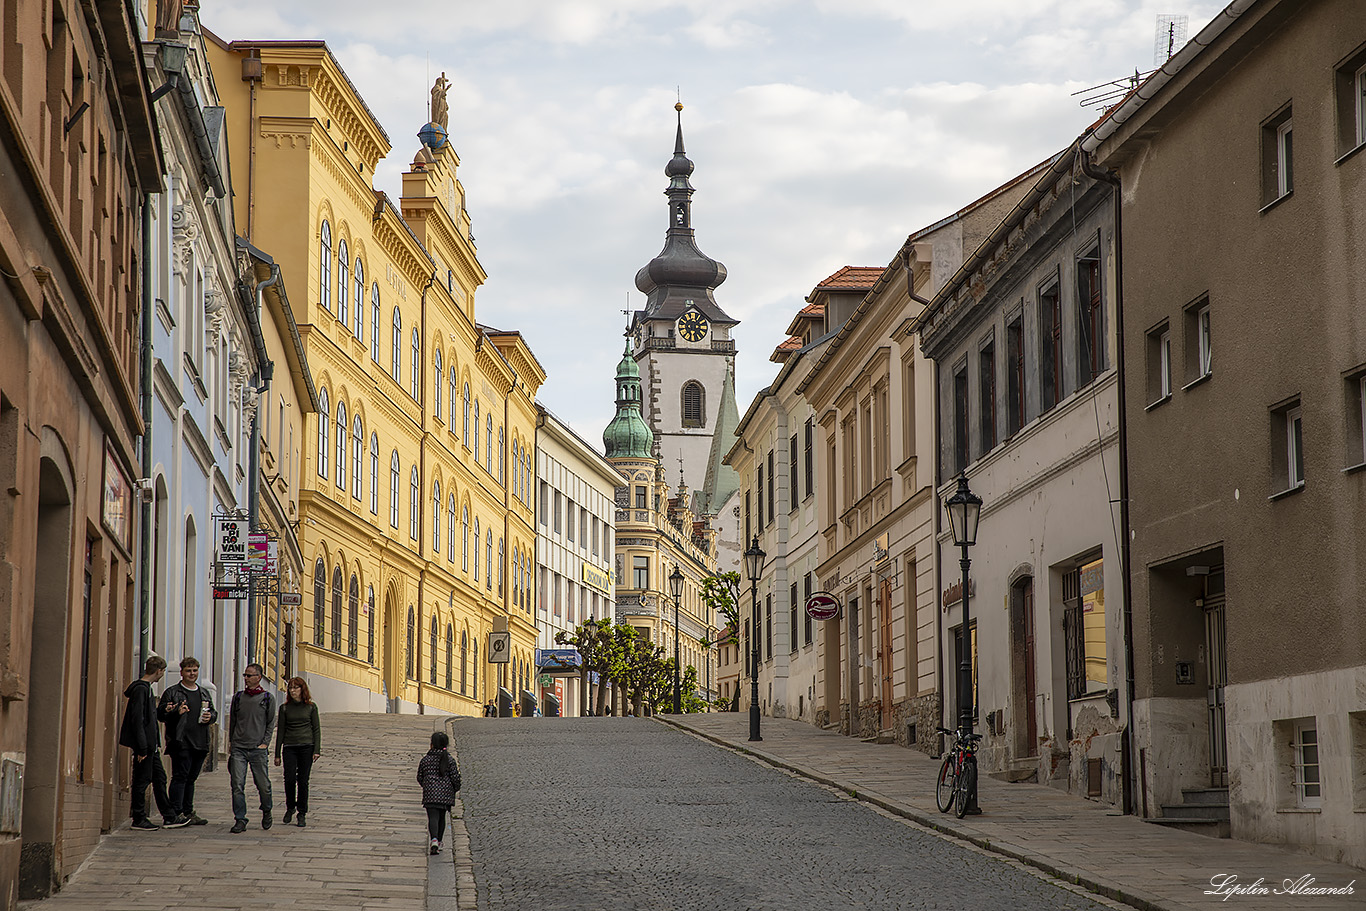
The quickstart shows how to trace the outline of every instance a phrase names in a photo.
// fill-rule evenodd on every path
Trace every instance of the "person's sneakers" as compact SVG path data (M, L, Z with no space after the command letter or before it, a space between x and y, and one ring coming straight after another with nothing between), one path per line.
M305 817L306 813L300 812L297 818L297 827L306 827Z
M196 826L208 825L208 820L193 813L189 817L189 824Z
M246 830L247 824L245 819L237 819L232 827L230 831L233 834L240 834Z
M271 828L273 824L273 819L271 813L268 811L264 811L262 817L261 826L263 830L267 830Z
M145 818L135 819L130 826L135 829L148 830L148 831L160 829L160 826L154 823L150 819Z
M164 820L163 827L168 828L178 828L190 825L191 821L190 817L185 815L178 815L178 816L170 818Z
M282 819L282 823L286 825L290 824L294 818L295 812L294 808L287 808L287 809Z
M432 855L438 854L440 850L440 843L437 839L433 838L430 841L429 853Z

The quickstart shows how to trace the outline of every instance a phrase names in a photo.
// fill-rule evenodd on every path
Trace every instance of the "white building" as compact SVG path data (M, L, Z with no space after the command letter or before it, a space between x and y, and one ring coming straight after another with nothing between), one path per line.
M535 693L544 711L548 695L557 698L563 716L576 717L584 713L577 656L574 648L556 643L556 634L571 631L584 620L612 618L615 601L612 568L614 540L614 494L622 478L615 468L562 421L539 404L536 436L537 518L537 640Z

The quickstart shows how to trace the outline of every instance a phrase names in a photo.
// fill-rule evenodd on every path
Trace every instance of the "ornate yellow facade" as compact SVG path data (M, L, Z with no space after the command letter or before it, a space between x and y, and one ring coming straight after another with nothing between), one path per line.
M300 467L299 540L308 570L297 618L298 669L325 710L477 713L502 685L514 691L532 680L535 637L532 593L535 394L546 375L519 334L477 324L473 295L486 276L476 256L455 154L442 128L426 127L397 201L372 186L376 165L390 151L390 141L323 41L243 41L211 47L230 132L237 221L254 245L271 251L294 281L291 301L319 398L319 413L309 416ZM497 629L511 633L511 664L488 664L488 636Z

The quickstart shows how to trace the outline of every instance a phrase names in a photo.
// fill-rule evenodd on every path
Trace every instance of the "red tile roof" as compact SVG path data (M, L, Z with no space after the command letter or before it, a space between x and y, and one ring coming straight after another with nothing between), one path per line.
M884 270L884 267L854 266L847 265L831 275L818 284L815 290L866 290L871 288Z

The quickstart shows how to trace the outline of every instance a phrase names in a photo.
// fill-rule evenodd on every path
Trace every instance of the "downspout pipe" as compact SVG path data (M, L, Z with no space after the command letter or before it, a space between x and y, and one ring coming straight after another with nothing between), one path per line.
M141 441L141 477L144 483L151 484L153 457L152 450L152 383L154 352L153 348L152 277L150 266L152 249L152 225L151 216L154 194L148 193L143 196L141 219L141 266L141 353L140 400L143 429ZM147 491L140 491L141 535L140 547L139 668L144 666L151 650L151 602L152 500Z
M270 278L256 285L254 294L249 299L252 306L248 308L248 322L251 327L258 354L258 365L253 389L257 396L257 402L252 414L251 439L249 455L248 480L248 505L249 527L256 531L259 521L260 478L259 455L261 441L260 428L261 394L268 391L273 373L273 365L264 359L265 347L257 315L265 288L277 284L281 277L279 266L272 264ZM249 639L247 649L247 663L259 663L257 652L257 592L254 583L248 590L248 620Z
M1111 186L1114 203L1115 286L1116 330L1116 368L1119 374L1118 393L1119 469L1121 533L1120 548L1122 571L1122 606L1125 664L1127 750L1125 756L1129 771L1124 780L1124 814L1135 813L1134 796L1137 789L1133 779L1137 769L1134 721L1135 685L1133 620L1132 615L1131 532L1128 443L1126 399L1125 336L1123 281L1122 187L1120 178L1114 173L1096 166L1084 141L1081 152L1081 168L1086 175Z
M414 665L417 676L417 714L425 714L425 709L421 659L424 622L426 568L418 572L417 621L414 646L416 653ZM426 357L419 357L419 381L421 388L417 390L421 416L419 424L420 438L420 453L419 484L425 484L427 477L427 437L428 417L425 406L427 382ZM427 338L427 299L429 291L437 279L436 273L432 271L422 289L420 303L420 338L424 343ZM418 527L417 556L420 562L425 539L423 529ZM425 502L426 496L425 488L419 488L419 503ZM438 516L432 515L432 523L438 522ZM433 654L429 658L434 664L437 655ZM423 510L419 507L419 518Z

